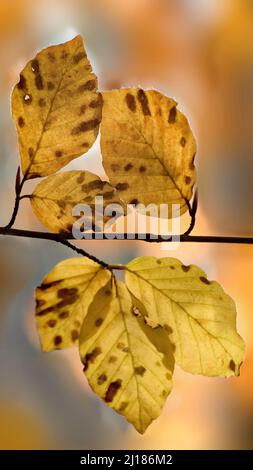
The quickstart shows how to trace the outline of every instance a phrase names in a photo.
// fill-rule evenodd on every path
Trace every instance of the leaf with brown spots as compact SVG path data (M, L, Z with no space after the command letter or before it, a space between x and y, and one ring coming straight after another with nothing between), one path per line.
M59 349L70 347L78 344L77 342L82 324L88 310L89 306L98 290L102 288L110 279L111 273L107 270L88 258L83 257L81 258L73 258L65 260L58 264L53 269L43 280L41 285L36 288L35 296L36 298L36 314L37 326L40 336L43 351L49 351L55 349Z
M187 372L212 376L226 376L239 375L241 362L244 360L245 350L244 342L236 330L236 308L234 302L223 290L217 282L208 280L205 273L195 265L185 266L178 259L168 258L141 257L132 261L127 265L126 284L133 295L145 306L146 312L145 316L147 323L154 327L161 324L167 332L175 348L174 354L176 362Z
M98 176L87 171L81 171L73 170L52 175L40 182L35 189L30 199L34 211L41 223L51 231L55 233L59 233L72 231L72 227L76 219L72 214L73 208L78 204L87 205L87 215L83 224L87 222L87 231L95 222L95 198L99 196L103 196L103 206L99 207L100 203L98 199L98 208L99 210L110 204L122 204L115 189L108 183L101 180ZM97 221L97 226L100 227L103 221L105 224L110 218L106 216ZM83 216L82 212L79 217Z
M108 91L103 93L103 107L101 129L101 147L104 168L112 185L116 187L125 203L134 204L168 204L168 216L183 214L188 210L195 181L195 174L194 159L196 151L196 142L186 118L177 108L177 102L153 90L146 91L136 88ZM180 204L180 211L172 215L172 204Z
M132 313L133 305L131 296L126 287L121 281L113 281L113 286L109 284L99 291L91 305L82 327L79 340L80 356L84 366L84 371L94 392L108 405L124 416L142 434L153 420L157 418L160 414L166 399L172 388L172 377L174 366L174 361L171 344L165 331L160 327L154 330L145 324L142 316L138 317Z
M49 47L39 52L33 60L29 61L20 75L20 80L13 90L12 99L12 113L17 127L22 171L27 180L39 176L46 176L55 172L77 157L85 153L93 144L97 136L101 117L102 102L101 97L97 90L97 79L86 56L81 35L63 44Z

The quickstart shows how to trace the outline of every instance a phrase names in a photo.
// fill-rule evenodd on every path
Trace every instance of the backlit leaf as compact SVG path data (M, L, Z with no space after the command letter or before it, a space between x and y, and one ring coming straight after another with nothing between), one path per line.
M125 417L142 434L150 423L160 415L165 400L172 388L172 377L174 362L171 346L167 335L162 328L152 329L144 323L143 316L139 314L140 302L136 308L126 287L120 280L111 287L107 285L96 296L90 307L82 328L79 341L81 359L84 365L84 370L92 388L107 404Z
M146 205L150 203L161 204L168 204L168 216L172 217L171 208L172 203L181 205L180 214L186 212L188 208L188 202L192 196L192 190L195 180L194 158L196 151L196 145L195 140L186 118L177 108L177 103L173 100L154 90L144 91L138 88L116 90L103 93L103 108L101 128L101 149L103 157L103 165L111 183L120 193L121 198L127 203L136 204L141 203Z
M47 352L54 349L60 349L76 345L82 323L87 313L90 304L98 290L102 288L109 280L111 276L110 272L93 261L87 258L83 257L81 258L71 258L59 263L43 280L41 285L36 288L36 319L41 341L42 349Z
M202 374L210 376L226 376L239 375L240 366L244 358L245 350L243 341L236 330L236 310L234 302L223 290L217 282L208 280L205 273L195 265L185 266L177 259L169 258L140 257L127 264L126 283L132 294L142 302L146 309L148 323L152 326L162 325L167 332L175 348L175 360L186 371L197 374Z
M114 204L122 202L118 199L116 190L108 183L101 180L98 176L87 171L74 171L60 173L50 176L39 183L35 189L31 197L31 204L36 215L43 225L51 231L55 233L68 232L72 232L72 226L76 219L72 214L72 209L78 204L88 205L87 211L91 208L92 214L90 217L88 211L86 219L93 228L95 224L95 197L103 196L103 205L97 201L97 211L103 212L103 207L109 204ZM101 222L107 222L108 217L102 217L98 220L96 228L100 228Z
M102 99L97 90L97 78L93 73L85 52L81 36L77 36L72 40L60 45L48 47L37 54L35 58L29 62L21 73L19 83L15 86L12 96L12 113L17 127L22 170L27 179L52 174L75 158L86 152L93 144L97 135L101 118Z

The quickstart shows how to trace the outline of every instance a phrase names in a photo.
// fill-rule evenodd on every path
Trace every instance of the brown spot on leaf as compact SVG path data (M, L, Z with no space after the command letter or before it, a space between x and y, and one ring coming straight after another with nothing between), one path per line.
M142 173L146 171L146 167L144 166L140 166L139 168L139 172Z
M31 65L32 71L36 74L38 74L40 71L39 61L36 59L35 59L31 61Z
M137 375L143 376L146 370L143 366L137 366L139 367L135 367L134 370Z
M97 380L97 384L100 385L101 385L107 380L107 376L105 374L101 374L98 378Z
M187 185L191 183L191 177L189 176L185 176L185 182Z
M20 75L20 79L17 85L17 88L21 90L25 90L27 85L26 86L26 81L25 77L21 74Z
M103 319L102 318L98 318L97 320L96 318L95 325L97 327L98 327L103 323Z
M63 209L65 209L66 205L66 202L63 200L58 200L58 206ZM63 213L62 214L63 216Z
M188 272L190 270L190 266L181 265L181 269L185 272Z
M236 365L234 361L232 360L230 360L229 365L230 370L234 372L235 372L236 368Z
M22 116L21 115L18 119L18 124L20 128L23 128L25 124L25 122Z
M138 199L135 198L133 199L128 203L134 205L138 205L139 202Z
M120 165L113 163L112 165L111 163L111 168L113 172L115 172L120 169Z
M81 189L83 192L87 192L88 190L88 184L82 184ZM87 199L86 197L85 201Z
M88 204L92 202L93 200L92 196L87 196L84 198L84 202ZM84 185L85 186L84 184L82 187L82 189ZM77 219L79 218L78 216Z
M125 410L128 405L128 402L122 402L118 410L119 412L120 413L121 413Z
M132 169L134 165L131 163L127 163L129 164L125 165L124 170L127 171L131 170Z
M95 107L96 109L99 105L100 107L101 101L100 95L98 98L99 99L93 100L89 103L89 107L94 109Z
M88 369L89 363L94 363L95 359L102 353L102 351L100 347L95 347L91 353L87 353L85 356L83 361L84 365L84 371L86 371Z
M77 179L76 182L79 184L83 183L83 182L85 179L85 173L83 172L81 173L80 174Z
M90 191L96 189L103 189L103 188L106 184L106 182L104 181L98 180L94 180L89 183L88 184L88 188L87 186L88 191Z
M173 333L173 329L167 324L163 324L165 325L163 327L168 334L172 334Z
M63 288L58 290L58 298L65 298L67 296L72 296L77 294L78 290L77 288Z
M69 313L68 311L64 311L60 313L59 312L58 317L60 319L65 319L69 317Z
M84 92L85 91L89 91L87 90L91 91L95 89L96 87L96 80L88 80L87 82L79 86L77 91L80 93Z
M180 141L180 145L183 147L185 147L186 143L186 141L185 137L182 137Z
M117 361L117 357L115 356L110 356L108 360L109 363L115 363Z
M161 397L166 397L167 395L167 394L166 390L163 390L161 394L163 396Z
M122 381L119 379L118 379L110 384L106 392L105 399L104 397L105 402L109 403L112 402L118 390L120 389Z
M72 330L71 334L71 338L74 343L79 337L79 334L78 330Z
M54 83L50 81L47 82L47 87L49 91L52 91L55 87Z
M208 279L203 276L199 276L201 277L199 278L201 282L202 282L207 285L210 285L211 283Z
M35 79L35 83L36 87L38 90L42 90L44 87L42 77L40 73L36 75Z
M54 344L55 346L59 346L62 342L62 337L59 335L58 335L54 337Z
M62 50L61 57L61 59L65 60L68 56L69 55L67 51L66 50Z
M137 98L141 105L142 111L144 115L148 115L151 116L151 113L149 107L148 99L145 93L142 89L139 89L137 94Z
M79 296L80 295L68 295L60 302L54 306L59 309L60 309L68 305L70 305L74 303L78 300Z
M41 107L45 107L46 106L46 102L45 99L41 98L40 98L38 102L39 106Z
M114 190L110 190L112 191L108 191L104 193L103 192L103 197L106 201L106 199L110 199L113 198L114 194Z
M128 189L129 188L129 184L125 182L123 183L119 183L116 185L116 189L119 191L123 191Z
M174 107L172 107L169 113L168 120L168 121L170 124L174 124L176 121L177 113L177 109L175 105Z
M159 259L157 259L157 264L162 264L162 261Z
M167 380L171 380L171 375L168 371L165 376Z
M46 302L44 299L36 299L36 308L38 308L44 305Z
M63 281L59 280L55 280L57 281L48 282L50 283L43 282L40 286L39 288L42 290L46 290L57 285Z
M63 154L64 153L60 150L56 150L55 152L55 156L58 158L62 156Z
M82 106L81 104L80 111L80 115L84 114L87 108L87 105L83 104Z
M83 132L86 132L95 128L99 125L100 121L97 119L93 119L91 120L82 122L77 126L72 129L71 134L72 135L78 135Z
M89 143L85 142L81 144L81 147L85 148L89 148Z
M55 310L55 306L51 306L45 309L40 311L41 312L36 312L36 315L39 316L43 316L54 311Z
M175 270L175 266L171 265L170 268L171 270Z
M48 52L48 57L51 63L52 61L52 63L55 62L56 58L55 60L55 56L52 52Z
M127 93L125 97L126 103L131 112L136 112L136 103L135 98L132 94L128 93Z
M111 292L108 288L105 292L105 295L110 296L111 294Z
M117 346L118 349L124 352L128 352L129 350L129 349L124 343L120 342L119 342Z
M47 325L51 328L52 328L56 325L57 321L53 319L49 319L51 320L48 320Z
M82 59L86 59L86 57L87 57L85 52L83 51L81 52L80 52L73 57L73 62L74 64L78 64Z

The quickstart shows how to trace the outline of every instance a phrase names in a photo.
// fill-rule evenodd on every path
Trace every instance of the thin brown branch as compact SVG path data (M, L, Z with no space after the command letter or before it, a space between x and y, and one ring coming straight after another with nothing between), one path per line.
M21 194L23 186L26 181L26 176L23 176L22 180L20 180L20 166L18 166L16 177L15 188L16 195L15 200L15 202L12 215L10 220L8 224L6 226L7 229L10 229L14 224L15 223L19 208L19 206L21 198Z
M123 233L116 236L114 240L136 240L153 243L170 242L180 240L180 242L197 243L213 243L236 244L240 244L253 245L253 237L224 236L198 235L182 235L173 239L170 235L167 240L164 236L160 235L158 236L150 234L135 234ZM67 234L56 234L52 233L28 230L17 229L5 227L0 227L0 235L21 237L50 240L58 242L72 240L76 240L71 233ZM108 234L103 234L99 233L99 240L108 240ZM92 233L92 240L96 240L96 233ZM115 236L117 234L110 234Z

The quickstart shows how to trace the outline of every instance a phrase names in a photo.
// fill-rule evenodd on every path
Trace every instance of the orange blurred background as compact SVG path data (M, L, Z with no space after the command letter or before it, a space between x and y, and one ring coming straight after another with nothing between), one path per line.
M17 139L10 112L10 94L22 67L40 49L54 43L64 42L79 33L83 35L88 53L102 89L133 85L156 88L178 101L179 107L189 118L198 142L198 180L200 204L195 234L253 235L253 229L253 20L253 0L70 0L0 0L0 26L1 58L0 79L1 114L0 191L1 198L0 225L6 225L13 207L15 175L18 163ZM253 449L253 326L252 271L253 250L251 246L185 244L175 251L164 252L157 246L142 242L106 241L83 242L83 246L104 260L114 263L125 262L139 255L174 256L186 263L196 263L206 271L209 278L215 278L236 301L238 313L238 328L247 343L247 356L239 378L227 380L192 376L177 369L174 378L174 388L159 419L141 436L119 416L107 407L91 392L83 375L77 351L73 350L45 354L40 351L34 319L33 289L56 262L73 255L67 249L51 242L2 237L0 241L0 378L0 449L7 449L115 449L119 448L130 449ZM98 141L89 152L65 167L87 169L104 176ZM42 229L32 213L28 202L23 200L16 227ZM28 183L26 189L32 188L35 183Z

